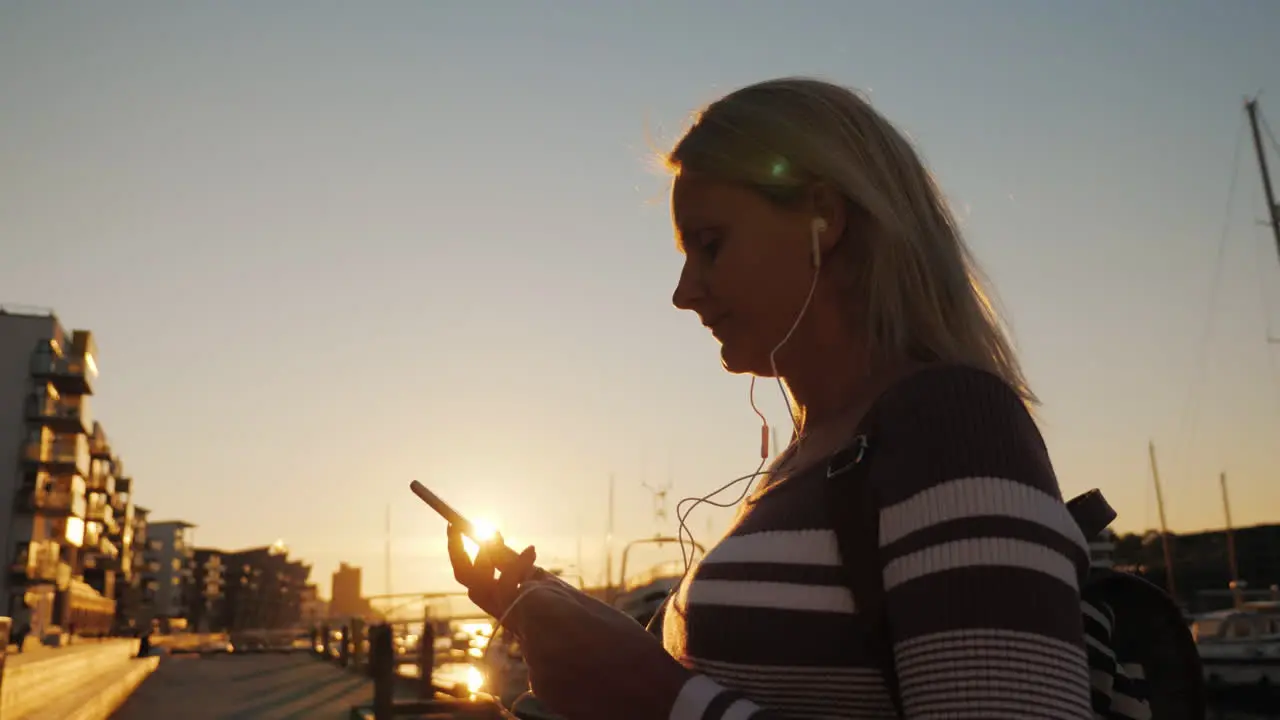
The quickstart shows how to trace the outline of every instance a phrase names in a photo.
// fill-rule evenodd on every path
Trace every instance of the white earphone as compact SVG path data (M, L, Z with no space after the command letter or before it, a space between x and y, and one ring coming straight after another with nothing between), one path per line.
M817 217L812 220L811 227L811 243L812 263L815 270L819 269L821 265L820 235L826 231L828 226L824 218Z

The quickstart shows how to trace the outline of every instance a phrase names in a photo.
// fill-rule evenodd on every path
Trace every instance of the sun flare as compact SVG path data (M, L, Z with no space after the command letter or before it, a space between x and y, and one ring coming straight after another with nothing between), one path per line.
M480 541L486 541L496 537L497 533L495 524L486 520L472 520L473 531L474 530ZM478 551L480 545L469 537L463 537L464 546L469 556L473 561Z

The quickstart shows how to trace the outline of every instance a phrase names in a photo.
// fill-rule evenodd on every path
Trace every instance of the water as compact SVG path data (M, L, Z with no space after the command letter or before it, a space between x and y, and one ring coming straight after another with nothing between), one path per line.
M1231 702L1212 704L1205 720L1277 720L1280 716L1280 696L1273 696L1268 698L1254 697L1236 699L1231 697Z
M441 687L450 688L460 685L466 686L472 678L475 666L468 663L448 662L436 666L432 672L434 683ZM397 668L397 673L403 677L418 678L420 673L419 667L413 663L402 663Z

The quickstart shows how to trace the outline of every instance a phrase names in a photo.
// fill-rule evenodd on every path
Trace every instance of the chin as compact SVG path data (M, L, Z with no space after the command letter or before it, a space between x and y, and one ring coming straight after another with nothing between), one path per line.
M773 377L773 371L769 361L767 353L749 352L726 344L721 346L721 358L723 367L729 372L735 374L751 374L761 377Z

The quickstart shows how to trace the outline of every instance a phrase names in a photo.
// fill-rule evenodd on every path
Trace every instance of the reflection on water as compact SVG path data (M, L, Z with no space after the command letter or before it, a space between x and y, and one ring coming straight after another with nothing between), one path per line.
M469 687L475 678L475 673L479 672L478 668L468 663L449 662L438 665L433 669L433 680L437 686L448 688L452 688L460 685ZM398 666L397 672L400 676L415 678L419 677L420 669L416 664L406 663Z

